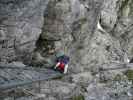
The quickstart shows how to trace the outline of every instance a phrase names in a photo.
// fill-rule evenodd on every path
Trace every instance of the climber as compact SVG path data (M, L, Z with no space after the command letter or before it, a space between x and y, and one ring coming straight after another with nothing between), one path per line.
M57 56L56 64L54 68L65 74L67 73L68 66L69 58L69 57L61 53L61 54Z

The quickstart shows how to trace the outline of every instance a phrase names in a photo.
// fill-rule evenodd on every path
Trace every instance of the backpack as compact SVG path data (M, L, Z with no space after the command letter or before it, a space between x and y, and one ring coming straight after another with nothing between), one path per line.
M60 63L68 64L68 63L70 59L68 56L64 55L63 56L57 57L57 62L62 62Z

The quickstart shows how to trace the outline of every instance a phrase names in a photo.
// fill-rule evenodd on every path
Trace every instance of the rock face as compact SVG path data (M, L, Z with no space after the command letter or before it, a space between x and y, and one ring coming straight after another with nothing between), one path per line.
M74 85L68 83L58 82L54 82L48 83L43 87L46 88L49 84L49 90L54 92L52 96L47 98L52 98L49 100L54 100L56 94L59 94L59 99L61 95L68 97L67 96L74 90L76 86L80 84L85 85L89 83L93 80L93 76L89 71L93 71L103 64L109 64L113 62L128 62L133 56L133 0L0 0L0 63L9 63L15 61L22 62L28 64L42 64L46 66L51 66L55 64L56 54L59 50L64 53L69 56L70 56L69 71L74 73L83 72L78 74L71 76L72 80L71 81ZM106 92L102 86L94 88L94 83L87 91L90 96L86 96L86 100L90 100L92 99L97 100L97 98L101 97L101 100L104 98L108 100L110 97ZM44 88L43 93L50 94L51 92L47 93ZM93 98L98 91L98 97ZM113 74L109 74L108 77L115 75ZM59 91L63 91L60 95ZM60 100L64 99L62 96ZM93 93L91 89L95 91ZM51 88L53 85L53 89Z
M121 50L128 55L129 59L133 58L132 57L132 34L133 36L132 31L132 19L133 21L132 17L133 13L132 15L132 8L133 10L132 5L133 7L132 2L132 0L122 0L124 1L116 0L109 0L111 1L104 0L106 1L104 5L105 5L105 6L102 12L101 17L101 24L103 25L104 29L108 31L111 35L113 37L118 40L119 40L120 46L121 46ZM111 17L106 17L106 16L110 15L108 14L111 14Z
M78 72L83 71L87 69L91 69L98 65L105 63L126 61L126 57L132 58L132 0L109 0L111 1L105 0L61 0L49 0L45 1L41 0L28 0L30 1L22 0L1 0L0 3L0 35L1 36L0 41L1 45L0 46L1 53L0 54L0 58L1 62L5 62L20 61L27 62L27 58L30 64L32 57L32 53L34 56L36 50L38 56L42 57L37 61L42 61L47 59L46 63L52 62L53 56L49 55L49 51L56 48L57 45L60 44L60 49L71 58L70 67L69 67L72 72ZM103 29L102 31L97 27L98 21Z
M131 89L131 84L129 84L125 82L121 81L123 82L119 82L115 81L117 82L108 83L111 85L106 85L108 86L101 84L90 84L87 88L88 93L86 94L85 95L85 100L131 100L132 96Z
M35 44L41 32L41 30L43 23L43 13L48 1L48 0L45 2L42 0L16 0L1 0L0 3L0 52L0 62L4 62L6 63L14 61L23 61L29 59L30 55L33 51L35 48Z
M121 28L121 31L127 35L123 37L127 39L122 39L120 35L121 33L118 28L121 27L120 23L123 15L121 14L125 8L122 6L129 6L130 10L131 9L131 5L130 0L128 2L130 3L124 3L128 0L123 1L117 0L110 0L112 1L104 0L105 1L99 0L84 0L86 1L78 0L73 0L67 1L63 0L59 1L51 0L48 5L45 12L44 13L44 26L41 33L40 40L44 42L45 43L43 43L39 41L39 43L38 47L43 47L38 50L40 51L42 55L44 54L43 50L47 50L48 46L49 46L51 50L54 46L56 49L56 42L58 41L61 45L61 50L65 52L65 54L69 55L71 59L70 66L71 71L76 72L83 71L87 69L91 69L98 65L100 65L104 63L117 62L127 62L127 57L131 56L132 52L131 47L132 49L131 43L133 42L127 42L131 36L133 34L126 34L123 29L125 28ZM130 19L131 20L131 16L126 16L126 20L124 17L123 22L125 22ZM102 32L97 26L98 22L100 23L103 29ZM127 24L127 28L129 25L131 29L131 24L130 24L132 21L128 21L131 22Z

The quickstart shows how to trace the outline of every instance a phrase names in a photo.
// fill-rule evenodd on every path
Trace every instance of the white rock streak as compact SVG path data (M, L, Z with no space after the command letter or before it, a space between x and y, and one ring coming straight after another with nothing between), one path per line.
M106 33L106 32L102 27L99 21L98 21L97 25L97 29L101 31Z

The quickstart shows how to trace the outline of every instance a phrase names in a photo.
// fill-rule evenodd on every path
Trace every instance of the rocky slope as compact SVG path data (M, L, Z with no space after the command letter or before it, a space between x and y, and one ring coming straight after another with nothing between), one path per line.
M20 61L24 63L24 64L52 66L55 62L55 53L49 53L55 49L59 49L70 57L71 60L69 66L69 73L80 73L75 75L72 74L71 77L65 77L64 80L68 82L75 84L89 84L89 81L96 79L89 72L94 71L101 65L106 63L108 64L112 62L128 62L128 60L132 59L133 53L133 1L131 0L0 0L0 63L10 63L14 61ZM73 86L71 83L68 83L68 88L60 87L69 91L63 91L68 93L73 90L77 86ZM111 76L115 73L122 73L117 71L110 74ZM92 100L88 97L84 96L86 100ZM100 95L106 94L103 88L103 93L99 94ZM68 90L69 84L72 88ZM98 88L93 91L99 91L99 87ZM61 100L65 100L65 98L61 99L60 94L59 96ZM65 83L59 82L59 84L67 84ZM105 100L110 100L109 97ZM57 91L54 93L58 93L59 90ZM95 95L98 92L94 92ZM102 97L100 100L104 100ZM81 91L82 89L77 88ZM54 100L53 98L49 100ZM94 100L97 100L96 97ZM105 76L109 74L107 73Z

